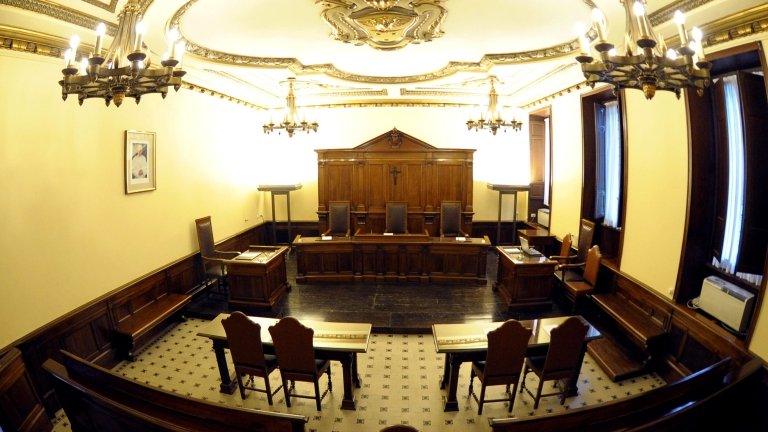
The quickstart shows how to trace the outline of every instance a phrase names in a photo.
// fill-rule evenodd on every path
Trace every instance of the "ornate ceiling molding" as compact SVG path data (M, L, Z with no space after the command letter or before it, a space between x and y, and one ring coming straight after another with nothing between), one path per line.
M114 13L116 9L117 4L119 0L112 0L108 3L98 0L81 0L83 1L112 13Z
M649 14L648 18L653 26L656 26L672 19L675 11L680 10L683 12L687 12L711 2L713 0L675 0L669 4Z
M401 48L411 43L428 42L443 35L441 27L447 13L447 9L440 4L446 0L419 0L407 3L406 7L395 4L381 7L373 7L369 5L370 1L358 0L316 0L315 2L323 7L321 17L330 27L336 40L357 45L367 44L375 49L392 50Z
M465 97L476 96L480 93L454 91L435 89L414 89L400 88L400 96L420 96L443 97Z
M324 74L331 77L355 82L375 84L403 84L430 81L452 75L459 72L488 72L493 66L502 65L520 64L552 59L570 55L578 49L578 41L574 39L557 45L526 51L497 54L486 54L477 62L465 62L451 61L445 66L435 71L422 74L403 76L373 76L357 74L342 70L330 63L305 65L295 58L283 57L269 57L247 56L211 49L189 40L183 33L181 23L185 14L198 0L189 0L176 11L168 23L169 27L179 27L181 34L181 38L187 43L187 52L212 62L231 65L246 66L261 68L279 68L286 69L297 75L318 74ZM592 0L580 0L589 8L596 7Z
M104 22L104 20L68 7L41 0L0 0L0 5L4 5L23 9L29 11L49 16L56 19L85 28L93 30L100 22ZM117 30L117 26L115 23L105 22L107 29L107 34L114 36Z

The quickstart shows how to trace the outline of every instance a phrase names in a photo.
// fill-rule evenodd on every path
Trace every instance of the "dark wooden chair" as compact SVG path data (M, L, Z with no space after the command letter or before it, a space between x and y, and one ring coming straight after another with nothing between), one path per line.
M419 432L417 428L407 425L393 425L380 430L380 432Z
M269 374L277 368L277 360L274 355L264 355L261 337L261 329L260 325L252 321L242 312L234 312L227 318L222 320L234 366L237 381L242 399L246 398L245 388L266 394L269 405L273 405L273 395L279 391L280 387L272 391L270 387ZM255 377L260 377L264 379L265 389L258 389L255 384ZM248 381L243 382L244 377L248 377Z
M571 255L570 252L564 253L561 252L561 256L551 257L560 263L560 272L555 274L559 279L564 280L572 278L578 279L580 276L574 269L579 268L584 265L588 252L591 247L593 242L595 226L594 222L585 219L581 219L580 224L577 252L575 255ZM564 265L569 265L571 264L575 265L572 267L561 267Z
M407 234L408 232L407 224L408 220L407 202L386 202L385 227L385 233L403 234Z
M569 233L563 237L559 254L551 256L548 259L559 262L555 269L557 271L566 271L560 268L560 266L569 262L569 260L575 258L575 255L571 255L572 239L572 235ZM562 280L562 274L560 278Z
M570 317L560 325L550 331L550 344L546 356L532 357L526 357L522 384L519 392L525 391L534 401L534 409L538 408L541 397L545 397L559 395L561 399L561 406L565 402L567 390L571 387L571 383L567 382L563 385L561 391L542 395L543 382L554 380L571 380L575 369L579 368L579 363L582 359L584 340L588 327L577 317ZM525 385L525 378L531 371L540 379L535 396Z
M440 208L440 237L456 237L460 236L467 237L470 236L462 230L461 223L461 201L442 201Z
M498 328L487 333L488 347L486 361L476 361L472 363L469 388L469 394L478 402L478 415L482 414L483 404L494 402L509 402L508 412L512 411L528 344L532 331L524 327L516 320L508 320ZM507 385L508 398L489 400L485 400L486 386ZM479 399L473 392L473 382L476 375L482 384ZM511 384L514 390L510 391Z
M583 269L581 277L574 277L561 280L562 284L563 292L565 296L572 304L572 311L576 310L580 300L593 292L597 282L598 274L602 257L599 246L595 245L589 250L585 264L565 264L561 266L567 269L579 267Z
M210 279L215 279L218 287L220 291L225 291L226 285L226 260L232 259L237 256L241 252L233 251L220 251L215 249L214 239L210 215L195 220L196 229L199 248L206 277Z
M315 358L313 346L313 340L314 330L303 325L296 319L292 317L284 317L276 324L268 328L270 332L277 357L287 406L291 406L290 401L291 397L315 399L317 411L321 411L321 401L332 388L330 361ZM292 383L297 381L314 383L315 396L302 395L295 393L294 385L288 386L288 380ZM326 372L328 376L328 385L326 391L320 394L319 387L319 379Z
M349 201L329 201L328 206L328 229L321 235L341 236L346 237L350 237L350 217L351 213Z

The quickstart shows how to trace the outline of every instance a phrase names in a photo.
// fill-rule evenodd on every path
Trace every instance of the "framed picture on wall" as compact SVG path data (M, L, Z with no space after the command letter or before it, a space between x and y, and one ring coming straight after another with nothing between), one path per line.
M156 150L156 136L154 132L149 132L126 130L125 135L125 194L156 190L156 175L155 158Z

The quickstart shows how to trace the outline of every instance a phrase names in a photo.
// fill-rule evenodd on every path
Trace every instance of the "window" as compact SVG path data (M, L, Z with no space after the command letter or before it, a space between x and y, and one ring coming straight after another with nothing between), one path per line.
M551 201L551 178L552 174L551 163L551 120L550 107L546 107L529 114L530 151L530 191L528 195L528 206L530 219L539 223L547 223L538 219L538 210L549 208Z

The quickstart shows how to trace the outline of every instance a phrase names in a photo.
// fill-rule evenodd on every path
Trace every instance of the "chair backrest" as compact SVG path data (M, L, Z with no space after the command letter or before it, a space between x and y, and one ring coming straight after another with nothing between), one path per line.
M385 226L386 224L385 232L400 234L407 233L407 202L387 202L386 205Z
M488 345L485 370L485 376L516 376L520 374L528 345L532 332L531 330L524 327L516 320L508 320L500 326L500 327L487 333Z
M543 370L544 374L561 371L572 370L577 367L586 334L588 327L582 320L577 317L570 317L557 327L551 330L549 347Z
M590 221L586 219L581 219L580 226L578 244L577 258L579 262L584 262L589 249L592 245L593 238L595 225L594 222Z
M329 201L328 203L329 215L328 226L330 235L340 235L342 236L347 235L350 229L350 201Z
M601 259L601 254L599 246L595 244L589 251L586 258L586 262L584 270L583 275L584 280L594 287L596 285Z
M215 247L212 227L211 218L209 215L195 220L199 248L202 257L209 257L213 256Z
M462 233L461 226L461 201L442 201L440 208L440 234L446 236L458 236Z
M260 335L261 329L260 325L254 322L241 312L236 311L227 318L221 321L226 334L229 348L235 367L260 368L264 368L266 364Z
M314 330L303 325L295 318L291 317L284 317L279 322L268 329L272 338L273 343L279 366L284 371L310 374L314 374L316 369L313 345L313 340Z
M380 430L380 432L419 432L417 428L407 425L393 425Z
M572 235L568 232L563 238L561 245L560 254L558 255L565 257L570 256L572 244Z

